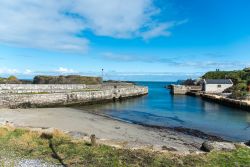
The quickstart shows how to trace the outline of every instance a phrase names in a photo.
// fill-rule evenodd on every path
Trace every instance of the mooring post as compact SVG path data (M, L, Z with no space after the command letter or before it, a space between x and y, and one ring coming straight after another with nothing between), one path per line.
M90 137L91 141L91 145L94 146L96 146L96 137L93 133Z

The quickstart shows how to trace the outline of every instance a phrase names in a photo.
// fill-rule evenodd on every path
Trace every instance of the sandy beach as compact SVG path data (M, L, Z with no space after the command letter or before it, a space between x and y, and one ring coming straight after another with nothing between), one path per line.
M67 132L73 136L82 138L87 140L91 134L95 134L98 139L98 142L109 145L126 148L145 148L160 151L163 146L165 150L178 152L184 154L198 151L204 139L166 129L160 129L136 125L120 121L86 112L85 111L71 108L47 108L43 109L0 109L0 121L3 125L7 121L12 123L16 126L35 128L56 128Z

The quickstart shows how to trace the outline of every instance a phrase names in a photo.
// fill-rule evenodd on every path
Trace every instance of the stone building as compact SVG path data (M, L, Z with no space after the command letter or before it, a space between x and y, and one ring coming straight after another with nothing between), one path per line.
M204 91L206 93L215 93L213 94L221 93L225 90L233 86L233 83L231 79L203 79L202 82L202 91Z

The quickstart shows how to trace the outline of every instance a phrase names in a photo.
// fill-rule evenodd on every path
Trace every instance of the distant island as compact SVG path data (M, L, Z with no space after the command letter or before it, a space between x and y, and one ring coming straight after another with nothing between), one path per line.
M27 80L19 79L15 76L11 76L7 78L0 78L0 84L84 84L91 85L100 84L103 82L101 77L85 76L76 75L60 76L48 76L41 75L33 77L33 80Z

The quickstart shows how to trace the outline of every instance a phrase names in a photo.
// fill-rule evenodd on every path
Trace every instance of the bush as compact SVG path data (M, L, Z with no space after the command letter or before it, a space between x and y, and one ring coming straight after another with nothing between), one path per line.
M9 76L7 79L10 81L17 81L18 80L17 77L13 76Z
M250 72L250 67L243 69L243 71L248 72Z
M188 79L184 81L180 84L185 85L190 85L188 86L192 85L196 85L196 81L191 79Z
M232 89L232 93L231 98L240 99L244 99L248 93L247 90L248 92L248 88L246 83L242 82L243 83L239 83L233 86Z
M208 72L204 75L203 76L202 78L207 79L230 79L232 80L234 84L236 84L243 81L246 81L247 77L250 77L250 72L247 72L243 70L240 70L236 71L216 71Z
M243 82L239 83L235 85L235 89L241 91L247 91L247 84Z

